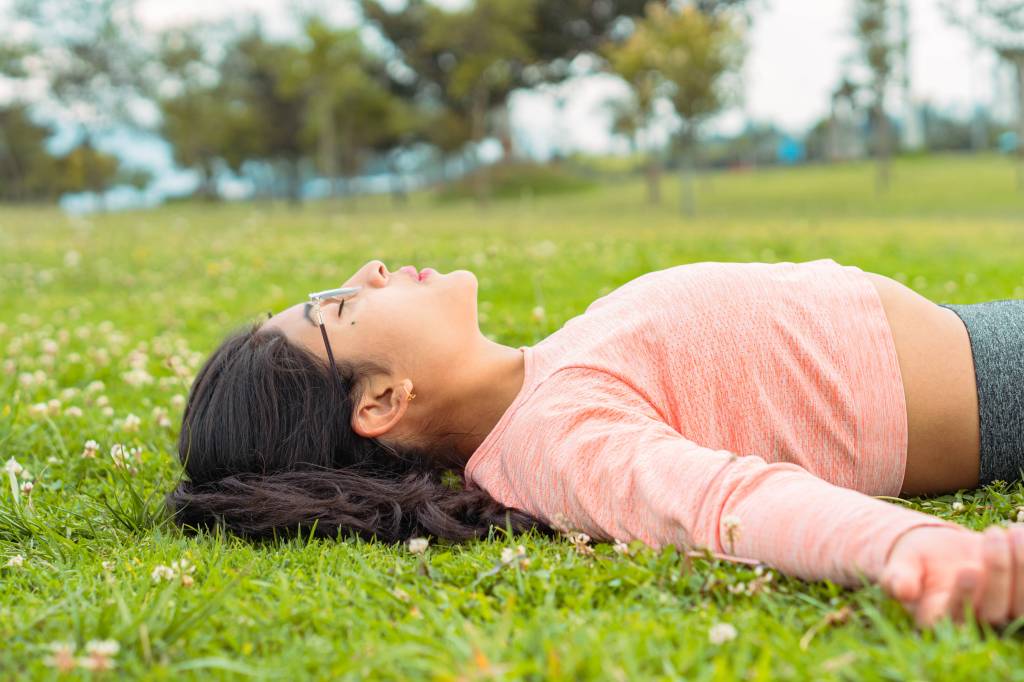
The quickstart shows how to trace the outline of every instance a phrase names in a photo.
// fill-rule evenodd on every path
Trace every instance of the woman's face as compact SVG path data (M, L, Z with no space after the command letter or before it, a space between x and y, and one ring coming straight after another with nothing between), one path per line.
M320 289L361 286L359 291L344 298L343 307L337 301L322 304L324 323L335 360L374 360L390 368L394 375L410 377L416 385L437 385L465 353L479 342L480 333L477 315L477 278L470 270L457 270L444 274L426 268L421 282L409 266L391 273L381 260L370 260L344 282L324 282ZM279 327L290 340L306 347L327 362L327 353L319 327L311 320L312 312L303 302L290 307L272 317L264 326Z

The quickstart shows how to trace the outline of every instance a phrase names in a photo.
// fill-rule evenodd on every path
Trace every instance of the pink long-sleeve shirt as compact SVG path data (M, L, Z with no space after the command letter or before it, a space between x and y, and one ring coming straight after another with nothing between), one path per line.
M925 525L963 527L871 497L900 494L905 469L908 433L905 397L893 338L877 291L861 269L820 259L801 263L698 262L647 273L611 291L535 346L524 346L525 378L518 395L465 465L467 484L481 487L500 502L557 525L567 525L600 540L640 540L653 547L675 544L757 559L790 575L854 585L864 577L877 580L893 543L908 529Z

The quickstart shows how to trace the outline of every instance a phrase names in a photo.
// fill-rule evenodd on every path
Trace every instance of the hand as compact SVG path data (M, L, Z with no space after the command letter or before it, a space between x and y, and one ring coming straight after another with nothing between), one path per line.
M1024 525L1005 528L994 526L981 533L963 529L927 526L912 529L899 538L891 550L879 581L884 589L903 604L913 615L919 626L926 627L945 616L951 616L957 623L961 620L965 602L972 603L977 619L994 624L1001 624L1024 614Z

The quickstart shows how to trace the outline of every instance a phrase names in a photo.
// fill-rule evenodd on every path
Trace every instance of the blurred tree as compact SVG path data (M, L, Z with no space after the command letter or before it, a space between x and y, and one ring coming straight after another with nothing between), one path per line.
M534 85L541 80L554 81L563 80L571 75L570 61L582 53L599 53L604 43L626 29L631 18L641 16L647 0L537 0L534 6L535 12L534 28L527 36L527 43L538 61L533 70L526 74L526 85Z
M117 157L98 150L93 147L91 142L88 138L56 160L57 168L57 182L60 192L92 192L99 198L120 179L121 165Z
M857 131L857 120L859 112L857 98L860 88L848 75L844 74L831 94L830 101L830 110L825 130L827 134L824 148L819 158L832 162L851 159L860 155L858 145L861 137Z
M283 81L284 92L305 97L308 114L303 131L304 139L313 152L320 170L330 180L332 197L338 195L339 180L344 179L346 183L363 169L371 153L390 151L404 142L416 122L407 105L390 91L384 64L364 47L358 31L333 29L317 17L306 19L301 53Z
M361 0L361 5L368 20L377 27L398 53L390 71L412 83L420 103L429 107L433 118L446 124L440 132L443 139L430 138L442 148L454 146L464 132L476 146L494 131L502 141L506 156L511 155L511 137L507 132L507 115L487 116L492 111L504 112L509 93L522 82L523 69L536 59L526 38L535 28L534 12L535 0L477 0L460 9L448 11L423 0L410 0L400 10L392 12L376 0ZM476 184L478 200L485 200L489 192L486 167L477 159ZM498 125L488 127L489 118Z
M212 60L207 52L210 45L222 45L225 41L217 39L217 28L205 25L194 25L167 31L159 36L158 56L162 71L155 93L162 116L160 131L172 146L175 161L182 166L195 170L201 178L195 194L210 201L219 198L217 180L219 170L226 165L232 150L240 147L232 140L245 130L249 112L237 106L232 106L219 72L219 65ZM234 166L240 165L240 160L236 157Z
M97 136L116 127L142 127L152 111L147 105L146 76L147 54L139 39L141 33L134 16L136 0L14 0L14 14L30 30L19 66L26 76L45 86L45 93L40 101L32 102L48 118L76 126L83 149L92 149ZM89 177L83 181L85 187L105 186L107 170L104 166L91 167L87 164L105 162L101 156L83 152L80 159L85 165L80 171Z
M472 6L460 11L442 13L429 24L423 38L425 48L438 52L445 72L444 84L448 96L468 112L472 139L478 147L487 135L487 114L494 107L505 102L518 81L517 73L534 58L524 37L533 27L532 0L476 0ZM487 167L480 162L475 173L478 200L485 201L489 193ZM505 148L506 157L511 149Z
M892 79L898 44L893 37L890 0L856 0L855 11L855 36L859 41L862 56L871 73L870 89L873 96L873 127L875 135L874 150L877 161L876 191L880 193L887 191L890 182L889 161L891 150L889 123L885 108L886 91Z
M658 99L663 94L664 76L657 71L652 51L661 47L652 43L652 36L646 27L642 25L628 40L618 43L608 43L603 52L610 71L623 79L630 88L630 95L625 100L612 100L613 131L628 137L635 153L640 151L640 136L653 120ZM660 179L662 163L660 150L646 149L647 160L645 173L648 201L653 204L660 203Z
M1018 160L1017 169L1018 188L1024 192L1024 0L944 0L943 4L948 17L955 23L967 29L977 42L994 50L999 57L1011 65L1015 75L1017 102L1017 116L1016 147Z
M744 53L742 41L732 13L726 10L707 13L688 3L677 10L653 2L646 6L644 18L637 22L634 30L622 45L608 50L607 54L616 59L617 68L630 75L638 103L663 97L671 103L681 123L674 142L682 158L683 182L682 210L689 216L695 213L694 179L695 171L695 154L700 123L721 109L733 95L726 77L739 69Z
M31 120L25 104L13 104L0 109L0 201L20 201L54 199L59 191L56 180L56 162L46 149L46 141L51 135L50 129Z
M445 45L425 39L429 27L443 20L445 11L425 0L409 0L401 9L392 11L376 0L360 0L360 5L369 24L375 27L390 44L392 51L386 68L394 87L405 91L409 99L415 102L425 124L421 130L422 139L436 147L442 154L442 169L446 168L445 158L460 153L473 138L473 128L467 103L449 92L449 72L456 58ZM453 35L452 40L457 41L458 37Z
M300 203L302 195L302 165L307 147L304 131L306 124L306 94L293 86L292 68L302 68L305 58L300 48L294 44L276 43L266 40L258 23L229 44L220 66L221 92L227 106L234 114L229 144L224 150L224 158L231 169L240 173L247 164L263 164L268 171L269 185L260 189L261 193L282 194L293 204ZM283 186L283 192L274 191Z

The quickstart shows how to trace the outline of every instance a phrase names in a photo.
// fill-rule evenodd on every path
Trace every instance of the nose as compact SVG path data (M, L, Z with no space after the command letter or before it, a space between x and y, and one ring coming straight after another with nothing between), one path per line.
M360 268L356 275L343 285L345 286L382 286L386 284L390 275L385 265L382 261L374 259L370 261Z

